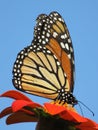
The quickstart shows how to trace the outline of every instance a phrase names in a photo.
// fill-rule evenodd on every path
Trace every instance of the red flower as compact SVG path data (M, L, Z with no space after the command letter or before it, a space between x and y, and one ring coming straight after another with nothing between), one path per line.
M91 120L83 117L76 112L74 108L66 104L64 105L66 106L62 106L56 103L57 104L51 103L44 103L44 105L43 106L39 104L34 102L30 99L24 95L17 91L11 90L13 91L8 91L1 95L0 97L7 97L15 99L15 100L10 107L8 107L1 112L0 114L0 118L5 117L3 116L9 115L6 120L6 123L9 124L17 123L22 122L38 122L38 120L41 114L41 117L48 117L58 119L62 119L70 124L74 130L78 129L83 130L97 130L98 128L98 124L97 124Z

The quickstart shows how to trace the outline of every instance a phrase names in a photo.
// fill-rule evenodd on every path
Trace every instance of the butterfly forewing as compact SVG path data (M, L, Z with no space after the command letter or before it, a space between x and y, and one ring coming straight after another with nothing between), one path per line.
M74 64L74 53L71 39L69 33L69 32L65 23L61 16L56 12L51 12L49 16L45 17L45 19L44 20L42 16L40 16L39 15L39 20L40 18L38 25L40 26L37 26L35 30L37 31L35 32L39 32L40 35L38 36L39 35L35 35L39 37L35 37L40 44L46 46L46 48L48 48L57 58L61 64L62 67L66 75L67 75L68 81L70 85L70 91L73 91L74 81L74 73L75 69ZM41 18L42 17L42 20Z

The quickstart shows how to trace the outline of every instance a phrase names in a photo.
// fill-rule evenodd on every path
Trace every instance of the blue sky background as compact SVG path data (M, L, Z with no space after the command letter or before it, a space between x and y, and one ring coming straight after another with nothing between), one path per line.
M85 105L86 104L95 114L94 118L91 113L86 109L82 106L81 106L85 116L89 118L90 118L98 123L98 68L98 0L63 0L53 0L48 0L50 1L44 0L27 0L29 1L19 0L4 0L0 1L0 74L0 94L8 90L15 90L15 89L12 83L12 70L13 64L16 58L17 53L22 49L28 45L30 45L33 37L33 31L36 17L40 14L43 13L49 14L52 11L58 11L63 17L67 25L70 32L73 43L75 53L76 75L74 94L78 100L82 101ZM6 130L29 129L35 130L35 123L24 123L11 125L7 126L5 123L5 118L1 119L0 120L0 129L3 130L8 129ZM1 100L0 98L0 111L11 104L12 100L6 98L2 98ZM42 103L48 100L41 98L27 94L26 95L28 96L33 100ZM79 109L78 104L75 108Z

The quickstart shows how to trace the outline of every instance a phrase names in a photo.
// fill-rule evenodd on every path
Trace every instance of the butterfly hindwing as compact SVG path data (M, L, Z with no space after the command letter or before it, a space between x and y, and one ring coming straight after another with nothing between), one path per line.
M31 45L23 50L18 54L17 59L14 65L13 74L14 74L13 81L13 82L17 89L22 90L20 91L25 91L25 92L40 96L52 99L55 99L58 95L57 90L58 92L61 88L61 87L65 88L66 91L69 91L69 86L67 78L64 74L64 72L59 62L56 58L53 53L46 48L45 47L40 49L40 45L39 47L34 45L33 46Z

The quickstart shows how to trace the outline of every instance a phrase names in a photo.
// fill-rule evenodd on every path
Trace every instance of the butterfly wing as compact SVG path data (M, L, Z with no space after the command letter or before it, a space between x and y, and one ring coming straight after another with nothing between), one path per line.
M39 45L33 44L33 47L32 45L26 48L19 53L17 57L16 61L14 65L13 74L13 82L15 87L20 90L32 94L39 96L46 97L44 98L56 99L57 96L58 98L58 93L62 86L65 90L65 91L69 91L69 84L66 75L65 75L63 70L60 64L60 63L53 53L45 47Z
M13 72L13 82L15 87L20 90L28 93L47 98L54 99L59 99L60 101L64 100L63 101L68 103L73 104L75 103L75 99L72 94L74 82L74 55L73 48L70 36L66 25L64 21L60 15L56 12L53 12L48 16L44 14L40 15L37 19L37 24L34 30L34 38L31 46L28 47L21 51L18 55L14 65Z
M38 23L35 29L35 37L36 41L40 43L42 45L43 45L51 51L56 56L60 63L64 71L67 76L70 88L71 93L73 91L74 81L74 74L75 70L74 59L74 52L70 35L66 25L60 14L56 12L51 12L49 16L44 15L40 15L38 18Z

